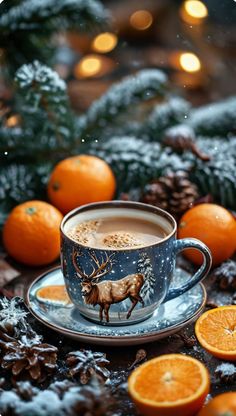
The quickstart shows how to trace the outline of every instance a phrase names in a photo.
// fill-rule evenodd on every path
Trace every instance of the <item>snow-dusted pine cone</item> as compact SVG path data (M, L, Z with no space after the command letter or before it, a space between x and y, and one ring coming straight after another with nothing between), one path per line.
M168 129L165 134L163 141L165 145L170 147L177 152L182 153L186 151L190 151L196 156L203 161L208 161L211 159L210 155L203 153L198 147L196 143L195 133L191 127L186 125L178 125Z
M52 373L57 367L57 353L58 349L54 346L42 342L41 337L37 336L33 338L27 338L27 336L23 336L20 340L9 336L6 334L0 331L0 343L1 357L0 359L1 367L11 371L14 377L18 377L19 375L28 377L28 378L39 382L44 381L48 374Z
M183 214L187 209L189 209L199 196L197 188L195 184L190 181L187 173L183 171L179 171L175 172L171 172L166 175L154 180L150 183L145 186L142 198L142 202L144 202L161 208L168 211L172 214L177 218Z
M222 290L236 290L236 262L232 260L226 260L228 261L222 263L216 270L215 268L214 274L213 274L216 279L216 282Z
M95 375L101 380L105 380L110 377L110 372L105 366L110 363L106 358L106 354L99 352L94 352L90 350L81 349L83 350L74 351L67 354L66 362L69 369L69 375L73 377L74 376L78 375L79 379L82 384L87 384L91 377Z
M0 299L0 330L1 330L9 335L17 337L30 331L31 333L32 329L26 319L28 313L25 309L23 299L15 297L10 300L6 298Z
M221 364L220 364L216 367L215 374L217 378L221 383L232 384L235 382L236 378L236 367L233 363L225 362Z
M104 416L108 414L108 410L112 404L112 400L107 390L101 384L94 380L88 385L84 386L79 386L73 383L68 382L68 379L63 381L51 384L47 389L41 390L32 386L29 382L17 384L16 388L6 391L0 391L0 414L3 416L13 416L42 415L47 416L51 415L66 416ZM25 393L28 388L29 394Z

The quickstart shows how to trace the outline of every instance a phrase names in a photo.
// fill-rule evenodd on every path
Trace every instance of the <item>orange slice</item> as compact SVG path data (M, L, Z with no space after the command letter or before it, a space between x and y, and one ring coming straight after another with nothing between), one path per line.
M195 327L195 331L199 342L203 348L213 355L219 358L233 361L236 360L236 306L231 305L227 306L224 306L213 309L206 312L197 320Z
M36 293L36 295L37 299L41 301L41 302L52 303L56 305L67 305L71 304L71 302L66 290L66 287L63 285L54 285L50 286L46 286L39 289Z
M150 416L192 416L201 408L209 391L210 381L208 370L202 363L192 357L179 354L170 354L158 357L151 360L134 370L128 380L128 387L129 393L138 408L143 415Z
M199 416L235 416L236 414L236 392L227 392L229 393L224 393L219 395L215 397L202 409L198 415Z

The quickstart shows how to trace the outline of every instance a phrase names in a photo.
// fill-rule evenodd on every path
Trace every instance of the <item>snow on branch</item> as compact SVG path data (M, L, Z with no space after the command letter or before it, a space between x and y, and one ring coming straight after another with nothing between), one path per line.
M120 82L114 85L100 98L93 103L86 114L79 120L79 129L81 129L82 134L86 134L88 130L92 130L98 128L104 128L108 124L114 121L114 120L120 113L128 111L129 107L140 104L140 102L147 101L155 97L160 97L164 96L167 88L167 76L161 71L157 70L147 69L148 70L143 70L134 75L129 76Z
M13 7L0 17L0 28L6 32L23 31L42 31L42 24L44 24L44 30L51 31L55 30L58 28L63 29L74 26L81 30L87 30L97 26L105 24L108 18L108 13L99 0L94 0L25 0L20 4Z

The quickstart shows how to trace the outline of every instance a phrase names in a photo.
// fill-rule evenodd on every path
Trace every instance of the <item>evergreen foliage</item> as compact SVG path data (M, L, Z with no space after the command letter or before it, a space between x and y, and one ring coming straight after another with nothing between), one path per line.
M37 59L46 63L51 61L55 47L53 44L52 36L55 31L74 28L80 31L92 31L97 28L102 27L107 23L109 17L108 13L99 0L19 0L11 1L4 1L0 6L0 30L1 34L0 41L0 47L3 51L3 61L12 74L21 64Z
M2 50L1 63L5 71L14 69L24 62L15 75L15 95L11 104L10 114L17 114L20 120L17 126L9 127L7 122L9 113L0 112L0 208L1 222L13 206L28 199L45 197L45 187L49 173L57 161L70 155L85 152L96 155L106 160L112 167L118 183L118 193L142 188L148 181L174 170L190 170L192 179L200 188L202 194L211 193L216 200L228 207L235 208L236 202L236 155L235 122L236 98L232 97L219 103L192 109L190 104L182 98L168 96L168 79L162 71L151 69L143 70L127 77L111 87L105 94L93 103L86 113L80 116L75 115L71 109L64 81L60 79L57 73L44 64L49 61L55 48L51 40L54 32L58 29L75 28L87 31L94 27L100 27L107 22L108 14L98 0L14 0L1 3L0 26L1 33L0 46ZM188 151L180 155L165 145L163 139L168 129L184 123L192 129L194 139L201 150L213 156L209 162L203 162ZM142 104L147 101L154 101L154 107L149 105L149 113L142 111ZM43 62L35 61L35 56Z
M7 128L4 124L4 119L0 128L0 153L8 152L8 160L15 161L20 157L24 160L41 160L42 157L50 158L50 153L56 152L58 153L72 147L75 140L74 116L71 110L65 84L59 77L56 72L36 61L31 64L23 65L16 73L15 79L18 93L16 99L16 104L21 121L20 127Z
M134 75L127 77L122 81L114 85L100 98L93 103L85 115L78 120L78 134L82 137L92 133L96 137L100 136L103 130L112 123L112 126L123 112L130 113L138 104L156 97L162 97L165 95L167 87L167 78L162 71L149 69L151 70L143 70Z
M187 101L180 97L171 97L163 103L154 107L154 108L150 115L144 124L143 129L144 134L146 134L151 141L159 141L162 137L165 130L173 126L181 123L185 121L188 117L190 112L191 106Z
M16 205L25 201L32 199L45 199L46 195L46 185L48 178L48 176L52 166L49 164L43 163L40 165L25 164L19 163L21 164L10 164L10 165L1 167L0 172L0 226L3 224L9 211Z
M149 257L146 252L140 252L140 257L137 264L138 269L138 273L140 273L144 275L144 283L141 289L141 293L140 293L144 301L145 305L146 306L147 306L146 302L152 302L152 295L154 294L155 290L155 284L156 280L154 272L151 261Z
M112 168L116 176L118 187L118 192L123 191L128 191L132 188L144 186L149 180L162 175L171 170L187 169L190 165L188 161L184 162L180 157L167 148L163 149L159 143L150 143L135 137L127 136L129 137L112 137L110 140L94 142L88 149L89 153L97 156L105 160Z
M191 178L198 186L203 195L210 194L212 195L215 201L231 209L235 209L236 205L236 137L229 140L225 140L221 138L208 138L202 137L197 140L199 148L202 148L206 152L211 155L212 159L208 162L203 162L198 159L194 159L191 174Z
M207 136L220 136L227 137L228 134L236 134L236 97L231 97L219 102L209 104L199 108L195 109L191 114L189 121L190 124L193 128L196 134Z

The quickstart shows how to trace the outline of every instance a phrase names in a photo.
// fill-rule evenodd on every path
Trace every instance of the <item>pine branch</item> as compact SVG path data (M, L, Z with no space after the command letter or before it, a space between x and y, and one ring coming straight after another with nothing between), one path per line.
M158 143L150 143L134 137L112 137L111 139L99 142L98 143L94 142L87 151L105 160L112 168L116 176L118 187L118 196L120 191L125 192L133 188L140 188L143 186L150 180L158 177L170 170L188 169L191 165L192 162L184 161L177 155L172 153L170 149L162 149Z
M52 168L52 164L43 163L43 164L36 165L10 164L9 166L0 168L0 226L2 226L10 210L16 205L31 199L44 199L46 196L46 185L49 174Z
M155 97L162 97L165 95L167 87L167 78L163 72L158 70L142 70L136 74L128 77L119 83L114 85L100 98L93 103L86 114L77 120L77 126L78 136L84 138L88 135L92 135L97 138L103 128L104 129L112 123L113 125L119 116L140 103L140 102L147 101Z
M20 127L13 127L11 128L3 126L0 127L0 153L4 154L6 152L8 155L8 160L14 161L21 156L27 156L32 154L34 150L34 135L30 128L23 129Z
M19 93L22 99L22 108L21 113L24 121L24 125L31 129L35 134L40 136L39 140L36 144L36 149L41 146L45 149L53 150L70 148L75 139L74 122L73 115L70 106L65 83L61 80L56 72L36 61L32 64L23 65L16 73L16 83L19 89Z
M19 157L26 159L37 160L41 158L56 160L60 155L64 156L65 152L72 149L76 140L74 124L74 116L71 110L68 97L65 82L59 78L58 74L46 66L36 61L31 64L24 65L16 72L17 100L20 116L22 121L20 127L8 128L3 125L0 129L1 140L0 143L0 151L9 153L8 157L11 161L15 160Z
M91 30L93 27L105 24L108 18L108 13L103 6L98 0L48 0L25 0L20 4L13 7L7 12L0 17L0 31L7 33L19 31L29 31L40 32L45 31L52 33L54 30L63 29L74 26L83 31Z
M187 101L182 98L178 97L170 97L167 101L162 104L156 106L144 124L142 129L144 134L148 136L149 140L153 141L157 141L161 140L163 134L166 129L181 123L187 119L190 113L191 105Z
M2 11L0 14L0 47L2 51L1 58L1 64L6 67L11 76L19 66L26 62L31 61L36 58L44 62L51 62L55 51L55 45L52 36L55 32L67 29L75 29L79 31L87 32L91 33L97 29L105 27L108 21L109 15L99 0L25 0L15 5L16 1L11 2L11 7L5 8L1 4Z
M236 97L231 97L223 101L206 105L199 108L193 111L192 112L189 119L189 123L193 128L197 134L208 136L226 136L229 134L236 134Z
M221 138L211 138L201 137L196 140L196 143L199 149L204 151L212 157L209 162L203 162L191 154L186 154L183 156L185 161L189 161L193 166L191 172L191 180L198 185L202 195L210 194L215 201L229 208L235 209L236 203L236 137L232 138L229 140Z
M191 175L191 180L196 183L200 190L203 195L211 194L215 201L228 208L235 209L236 203L236 167L235 163L229 162L227 160L227 168L225 167L225 163L220 162L210 163L205 164L200 161L196 161L193 171Z

